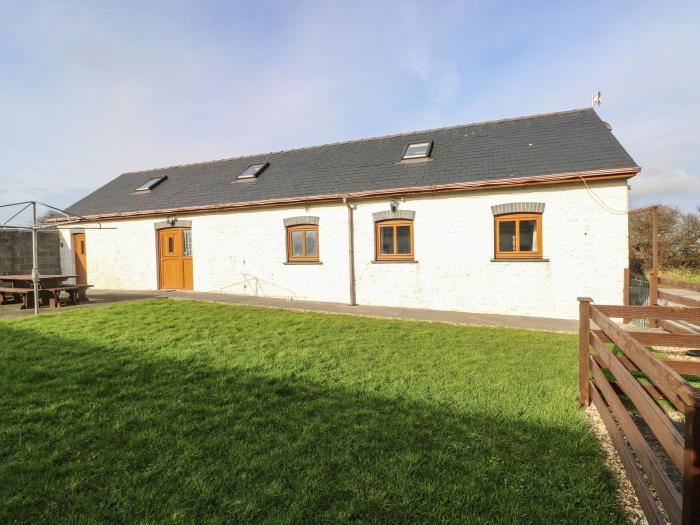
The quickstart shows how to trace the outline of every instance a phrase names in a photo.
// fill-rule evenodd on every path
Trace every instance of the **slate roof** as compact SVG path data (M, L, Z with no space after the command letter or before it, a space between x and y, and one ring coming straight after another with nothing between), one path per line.
M613 135L609 128L591 108L444 128L325 145L123 174L69 207L67 211L83 216L245 202L283 198L315 196L431 185L494 180L605 169L634 168L638 166ZM431 160L400 162L408 143L433 140ZM265 162L271 163L256 180L232 183L247 166ZM148 193L134 194L136 188L154 176L168 176L167 180Z

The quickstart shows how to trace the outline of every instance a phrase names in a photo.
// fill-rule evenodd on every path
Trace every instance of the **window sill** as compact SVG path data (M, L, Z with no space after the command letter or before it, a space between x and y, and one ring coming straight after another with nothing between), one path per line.
M320 265L324 264L320 261L286 261L282 263L285 265Z
M549 258L540 258L535 257L531 258L490 258L491 262L549 262Z
M416 260L372 260L371 263L374 264L416 264L419 262Z

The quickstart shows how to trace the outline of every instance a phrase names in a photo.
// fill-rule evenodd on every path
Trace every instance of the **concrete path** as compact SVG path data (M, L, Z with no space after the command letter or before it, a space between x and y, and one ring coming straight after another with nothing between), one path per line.
M40 310L40 315L55 314L71 311L76 309L89 308L108 305L117 303L134 301L158 297L166 297L166 295L155 291L130 291L92 290L88 292L89 302L57 308L42 307ZM33 309L25 310L20 309L20 304L9 303L7 304L0 304L0 318L16 318L32 316L34 312Z
M659 290L690 299L700 304L700 292L685 289L662 287ZM672 323L681 327L692 333L700 334L700 325L690 323L681 321L672 321ZM661 299L658 304L665 306L689 306Z
M243 296L220 293L174 291L164 293L174 299L186 299L231 304L239 304L307 311L395 319L450 323L455 324L517 328L536 330L571 332L578 332L578 321L539 317L468 313L435 310L362 305L352 306L340 303L319 302L262 297Z
M684 289L665 287L660 287L658 291L663 291L689 299L700 303L700 292ZM668 303L670 301L664 301L662 300L658 302ZM677 304L672 303L673 307ZM680 306L686 306L684 305L677 305Z
M414 320L455 324L516 328L536 330L567 332L576 332L578 328L578 321L539 317L468 313L422 309L370 306L366 305L350 306L345 304L235 295L223 293L177 291L134 291L90 290L89 295L91 302L76 306L71 306L59 309L42 308L41 313L53 313L75 309L157 297L179 300L194 300L219 303L247 305L324 313L341 314L393 319ZM20 311L17 305L5 305L0 307L0 317L17 317L31 315L32 311Z
M171 291L162 293L168 297L175 299L196 300L229 304L238 304L289 309L293 310L354 315L392 319L415 320L456 324L505 327L539 330L573 332L578 330L578 321L538 317L468 313L421 309L373 306L365 305L350 306L346 304L236 295L222 293Z

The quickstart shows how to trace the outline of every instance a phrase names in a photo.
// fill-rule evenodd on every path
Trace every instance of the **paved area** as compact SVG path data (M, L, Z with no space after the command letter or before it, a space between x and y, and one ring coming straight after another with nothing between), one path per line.
M447 311L362 305L351 306L346 304L283 299L262 297L242 296L219 293L193 292L178 292L167 292L168 297L176 299L192 299L213 302L232 304L241 304L316 312L354 315L394 319L415 320L456 324L505 327L539 330L572 332L578 330L578 321L567 320L539 317L467 313Z
M65 306L60 308L52 308L42 307L39 315L56 314L77 309L88 308L108 305L118 303L140 300L157 297L166 297L158 292L144 291L118 291L97 290L88 292L89 302L76 305ZM33 315L33 309L25 310L20 309L20 305L14 303L0 304L0 318L19 318Z
M541 317L468 313L420 309L371 306L366 305L350 306L345 304L235 295L222 293L174 291L132 291L90 290L90 303L56 309L41 308L41 314L49 313L53 314L78 308L88 308L128 301L132 301L158 297L163 297L178 300L195 300L220 303L249 305L326 313L343 314L394 319L415 320L456 324L515 328L550 331L573 332L578 331L578 322L574 320L566 320ZM33 315L33 311L21 310L17 304L0 305L0 317L9 318Z
M661 287L659 290L684 297L695 301L700 305L700 292L685 289ZM700 325L679 321L673 321L672 323L681 327L693 333L700 334ZM670 302L662 299L663 300L659 300L659 304L667 306L690 306L688 305L682 305L674 302Z
M684 289L674 288L660 287L659 290L683 297L700 303L700 292ZM660 302L667 303L669 302L661 300ZM676 306L676 304L674 303L671 305Z

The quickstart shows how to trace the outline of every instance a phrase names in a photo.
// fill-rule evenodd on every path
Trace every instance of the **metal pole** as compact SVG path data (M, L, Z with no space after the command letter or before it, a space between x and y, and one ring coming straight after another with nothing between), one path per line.
M32 211L33 215L32 230L32 246L33 266L32 270L33 290L34 313L35 317L39 315L39 300L38 293L39 285L38 262L38 257L37 234L36 211L36 202L32 200Z

